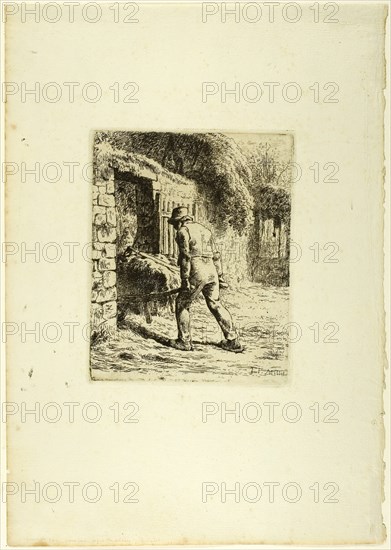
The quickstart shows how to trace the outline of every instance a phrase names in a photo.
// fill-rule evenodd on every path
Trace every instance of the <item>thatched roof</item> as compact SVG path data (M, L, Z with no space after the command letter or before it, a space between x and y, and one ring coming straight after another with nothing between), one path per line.
M247 159L235 141L231 138L219 133L196 133L142 132L113 131L115 132L96 132L96 152L98 159L98 166L103 166L108 163L116 163L118 168L128 169L131 165L136 172L145 168L163 174L168 178L179 183L195 181L199 191L211 207L211 222L223 228L228 224L240 233L251 223L253 200L248 188L252 177Z
M129 172L138 177L151 177L151 179L157 179L161 176L174 183L185 185L193 185L195 182L189 179L169 171L162 166L156 161L141 154L116 148L108 142L102 141L95 144L95 157L96 169L98 172L97 176L106 179L108 174L108 168L114 168L124 172Z

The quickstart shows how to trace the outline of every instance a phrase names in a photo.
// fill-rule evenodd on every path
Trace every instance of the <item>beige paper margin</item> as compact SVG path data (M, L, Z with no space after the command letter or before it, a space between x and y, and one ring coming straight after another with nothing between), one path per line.
M389 203L385 202L385 208L386 222L384 225L384 231L385 235L384 242L384 246L385 252L389 249L389 231L387 234L387 227L389 230ZM389 254L385 253L384 267L385 271L389 273ZM386 350L388 340L389 344L389 330L383 334L384 350ZM1 447L2 459L5 456L4 445L4 430L2 433L2 449ZM389 301L386 303L384 317L385 318L390 315L389 310ZM389 122L389 104L387 109L383 100L383 105L385 108L386 119L387 118ZM389 186L386 186L385 195L385 199L387 202L387 195L389 199ZM389 298L389 289L385 288L386 301L388 296ZM387 152L389 149L385 148L385 160L389 159ZM5 392L5 386L3 383L2 388L2 400ZM384 403L389 406L389 399L384 399ZM387 172L385 175L385 181L389 180L389 170L387 179ZM389 145L389 140L386 135L385 143ZM384 351L384 361L386 365L386 351ZM5 368L3 362L2 374L5 374ZM389 70L387 73L387 79L389 84ZM2 145L2 149L6 149L3 141ZM2 275L4 272L4 266L2 263ZM389 375L389 371L385 373L385 378ZM10 214L8 213L7 219L10 220ZM2 231L4 235L4 228L2 224ZM4 511L2 511L2 520L4 516ZM360 545L360 549L367 546ZM4 110L4 106L2 103L2 111ZM4 468L4 461L2 460L2 465ZM291 546L291 548L295 548L297 546ZM6 191L3 195L3 198L6 194ZM8 225L9 221L5 223ZM388 455L389 453L389 446L388 448ZM2 353L4 353L3 349Z

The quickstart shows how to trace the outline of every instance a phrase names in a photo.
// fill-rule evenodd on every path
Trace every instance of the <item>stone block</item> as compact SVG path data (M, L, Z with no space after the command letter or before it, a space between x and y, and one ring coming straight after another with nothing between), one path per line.
M115 208L111 207L106 209L107 222L111 225L114 226L116 226L116 212Z
M98 203L100 206L113 207L115 206L115 200L113 195L105 194L100 194L98 198Z
M115 317L105 320L105 326L109 327L110 328L116 329L117 327L117 320L116 315Z
M98 271L94 271L92 274L93 280L93 282L102 280L102 273Z
M92 193L92 197L93 199L97 199L99 192L98 188L95 186L93 186Z
M98 239L100 242L107 243L114 243L116 239L116 232L115 228L111 228L99 229L98 229L97 233Z
M103 312L103 306L101 304L93 303L91 305L91 313L94 314L98 313Z
M103 304L103 318L107 320L117 316L117 305L116 301L110 301L112 302L107 302Z
M103 243L95 242L94 241L93 246L94 249L102 251L105 250L106 245Z
M96 302L99 303L109 302L117 299L117 294L116 290L113 286L112 288L108 288L108 289L104 288L97 291Z
M114 271L104 271L103 274L102 278L103 286L107 288L113 287L116 283L116 272Z
M91 255L91 259L94 260L100 260L102 257L102 251L96 250L92 250Z
M99 214L101 213L95 215L95 217L94 222L96 226L100 226L101 225L106 224L107 220L106 215L104 214Z
M114 181L111 181L107 183L107 193L114 193L115 189L115 186Z
M115 259L111 258L101 258L98 265L99 271L115 270L116 268L116 263Z
M93 216L95 216L97 214L105 214L106 212L106 208L101 206L96 206L94 207L93 208Z
M91 322L92 327L96 327L105 320L104 319L103 308L102 304L92 303L90 312Z
M115 258L116 256L116 245L114 244L105 244L105 247L106 257L111 258Z

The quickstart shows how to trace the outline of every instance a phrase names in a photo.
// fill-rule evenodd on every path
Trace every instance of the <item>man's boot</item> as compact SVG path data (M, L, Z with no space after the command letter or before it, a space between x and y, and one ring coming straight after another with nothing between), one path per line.
M230 286L228 284L225 280L222 274L221 276L220 274L219 279L219 285L220 289L226 289Z
M177 339L175 340L171 339L169 343L171 347L183 351L193 351L193 348L190 341L188 342L181 340Z
M231 340L227 340L227 339L221 341L219 345L222 349L236 353L240 353L244 351L244 347L240 342L238 337Z

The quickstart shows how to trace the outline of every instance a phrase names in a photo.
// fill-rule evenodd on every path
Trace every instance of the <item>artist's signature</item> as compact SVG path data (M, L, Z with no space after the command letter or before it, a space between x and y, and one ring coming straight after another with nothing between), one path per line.
M287 376L288 373L287 369L265 369L261 367L251 367L251 371L250 373L251 375L256 374L258 374L262 376Z

